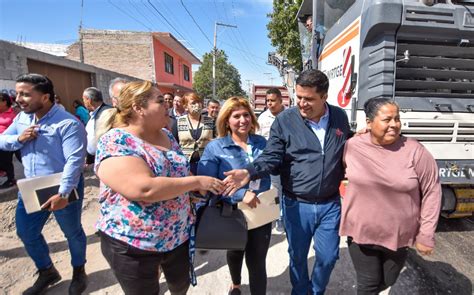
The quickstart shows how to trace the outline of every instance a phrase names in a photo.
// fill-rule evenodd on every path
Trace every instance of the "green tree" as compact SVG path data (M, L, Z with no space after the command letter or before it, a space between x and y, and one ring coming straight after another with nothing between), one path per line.
M293 66L294 69L298 71L302 70L302 62L300 41L298 29L298 22L296 16L299 8L303 0L273 0L273 12L266 15L271 19L267 25L269 39L270 38L272 46L276 48L278 53L288 59L288 63Z
M216 60L216 98L224 100L232 96L244 96L245 93L241 86L241 77L237 69L229 62L227 56L223 50L218 50ZM205 53L203 57L203 61L198 71L194 75L194 83L193 81L194 90L203 98L212 98L212 53Z

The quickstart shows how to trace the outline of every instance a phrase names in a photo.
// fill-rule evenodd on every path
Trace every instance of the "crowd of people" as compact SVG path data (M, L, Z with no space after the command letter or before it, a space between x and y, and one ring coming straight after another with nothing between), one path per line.
M398 106L392 99L370 98L364 105L368 126L356 134L351 132L345 110L327 103L329 83L327 76L317 69L301 72L296 81L296 105L285 109L280 91L275 87L267 91L267 109L258 118L248 100L237 96L227 98L220 109L220 102L210 99L205 110L203 98L193 91L182 94L162 93L156 85L147 81L131 81L118 77L110 82L109 95L112 105L107 104L101 91L93 86L85 89L81 100L74 101L74 116L57 103L52 81L42 74L24 74L16 79L16 102L22 110L17 114L12 110L10 98L0 97L0 168L14 186L11 162L13 152L20 151L26 179L62 172L58 192L50 197L38 212L27 213L20 192L16 213L17 233L38 270L38 279L24 294L40 294L62 279L49 256L48 246L41 232L49 216L53 213L68 242L73 270L68 294L82 294L87 287L86 260L86 239L81 222L82 203L84 196L83 168L92 165L101 183L99 196L100 210L96 227L100 236L102 253L125 294L160 294L159 277L163 273L171 294L185 294L193 282L194 228L196 221L194 195L213 196L236 207L240 201L252 208L260 206L258 194L277 187L281 206L281 217L276 223L276 228L287 233L290 277L293 294L324 294L339 253L340 236L345 236L356 273L358 294L376 294L394 284L406 260L408 247L414 245L421 255L432 254L441 200L441 188L434 159L421 144L400 134L401 126ZM266 294L267 282L266 257L270 243L272 222L247 231L247 243L244 250L228 250L226 256L231 279L228 294L241 295L241 274L244 258L249 274L250 294ZM312 271L308 272L308 255L312 240L316 256ZM342 199L338 188L345 177L350 182ZM74 189L80 198L69 203L68 197Z

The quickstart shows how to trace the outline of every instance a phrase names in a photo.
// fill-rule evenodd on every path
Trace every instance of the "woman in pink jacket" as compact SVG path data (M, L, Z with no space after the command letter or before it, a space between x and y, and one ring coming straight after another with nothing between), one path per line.
M372 98L364 104L368 133L351 138L346 144L344 154L344 162L346 166L346 174L349 182L346 194L342 204L340 235L348 237L349 250L357 275L357 294L376 294L394 284L406 260L408 247L414 245L420 254L429 255L433 252L435 231L440 213L441 193L437 164L426 148L415 140L400 135L401 125L398 105L392 100L384 98Z
M2 92L0 95L0 134L2 133L9 127L16 115L16 114L12 108L12 102L8 94ZM16 184L15 180L14 169L12 158L14 152L0 150L0 170L6 174L7 178L6 182L0 185L1 189L10 187Z

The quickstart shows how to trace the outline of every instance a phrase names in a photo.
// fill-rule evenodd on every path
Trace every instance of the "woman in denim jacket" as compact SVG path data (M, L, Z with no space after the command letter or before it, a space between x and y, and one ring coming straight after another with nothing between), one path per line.
M205 175L215 177L219 179L225 179L224 172L234 169L244 168L261 154L266 145L266 139L254 133L258 127L257 119L247 100L241 97L231 97L224 104L218 116L216 124L219 137L207 145L198 165L198 175ZM260 227L248 231L248 240L245 250L241 251L231 250L227 251L227 260L232 280L229 293L233 295L240 294L241 272L244 255L249 274L249 282L251 295L265 294L267 281L265 261L269 246L271 234L271 222ZM253 209L260 203L257 196L259 193L270 189L270 177L267 176L259 180L251 182L237 191L227 200L235 204L242 201Z

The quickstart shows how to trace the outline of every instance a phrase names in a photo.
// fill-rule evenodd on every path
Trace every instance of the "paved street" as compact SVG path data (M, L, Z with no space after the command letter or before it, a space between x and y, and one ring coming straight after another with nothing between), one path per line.
M474 227L473 218L458 220L441 220L438 228L436 253L432 257L422 258L412 250L407 263L397 283L387 294L441 294L472 295L472 284L474 280L474 241L473 237ZM0 251L0 265L2 272L0 279L0 294L19 294L35 280L35 267L26 254L14 231L15 190L0 191L0 209L3 215L0 230L0 243L3 247ZM86 269L89 275L89 286L86 292L90 294L121 294L121 290L100 251L100 243L93 226L97 218L98 206L97 198L98 180L89 172L86 178L86 199L84 203L83 223L88 239L87 265ZM198 276L198 286L189 290L189 294L225 294L230 282L230 277L226 264L224 251L210 251L205 255L198 254L196 258L196 268ZM287 245L285 236L274 232L272 238L267 260L268 280L268 294L289 294L291 289L289 279ZM53 221L48 223L44 230L45 236L50 245L53 260L63 277L62 281L50 290L48 294L66 294L71 276L70 259L65 240L56 223ZM345 243L342 238L339 260L332 275L326 294L355 294L355 275ZM244 266L243 275L243 294L249 294L247 272ZM162 278L162 294L169 294ZM310 265L314 263L314 253L307 258Z

